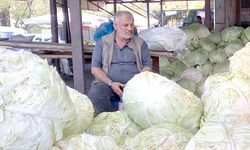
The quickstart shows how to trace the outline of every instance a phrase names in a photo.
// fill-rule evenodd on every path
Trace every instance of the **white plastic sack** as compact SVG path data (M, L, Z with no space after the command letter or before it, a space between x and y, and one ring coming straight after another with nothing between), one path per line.
M187 40L186 36L184 32L178 28L164 27L158 27L156 28L151 28L143 31L139 33L139 37L143 38L143 39L147 44L150 50L157 51L177 51L181 52L186 51L186 40Z

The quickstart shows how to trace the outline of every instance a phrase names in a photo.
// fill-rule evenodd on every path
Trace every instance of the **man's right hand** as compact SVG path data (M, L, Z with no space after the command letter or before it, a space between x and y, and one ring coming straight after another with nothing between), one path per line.
M125 86L126 85L118 82L112 82L111 87L115 93L119 95L121 97L122 97L123 91L124 90L122 90Z

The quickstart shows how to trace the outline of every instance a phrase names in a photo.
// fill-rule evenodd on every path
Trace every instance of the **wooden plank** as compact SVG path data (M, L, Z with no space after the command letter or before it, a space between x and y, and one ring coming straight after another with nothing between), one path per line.
M84 94L85 94L85 84L84 65L84 54L83 56L84 49L83 45L82 28L81 30L82 24L81 5L81 1L79 0L72 0L69 2L70 6L71 29L72 49L73 63L73 67L74 73L73 71L74 81L74 88L80 92Z
M67 51L71 52L72 46L71 48L71 44L54 43L38 42L27 42L11 41L0 41L0 46L8 46L18 48L22 48L33 49L33 51L45 50L56 51Z
M72 59L72 55L70 54L36 54L39 56L44 59L45 58L55 58L59 59L63 58ZM91 55L84 55L86 56L85 59L91 59L92 58Z
M28 48L33 49L32 53L33 52L43 58L72 58L72 48L70 44L46 43L42 43L22 42L18 42L0 41L0 45L5 46L9 46L18 48L19 47L24 48ZM167 58L171 56L173 52L163 51L150 50L150 52L152 59L153 67L154 71L159 73L159 57L163 57ZM83 51L84 55L84 59L91 59L94 46L84 46L84 50ZM57 54L53 53L55 52L60 52ZM83 62L79 63L82 64ZM50 54L47 53L49 52Z
M65 58L69 59L72 58L72 55L66 55L52 54L36 54L39 56L44 59L45 58L49 58L47 59L51 58L54 59L52 58L62 59L60 58Z

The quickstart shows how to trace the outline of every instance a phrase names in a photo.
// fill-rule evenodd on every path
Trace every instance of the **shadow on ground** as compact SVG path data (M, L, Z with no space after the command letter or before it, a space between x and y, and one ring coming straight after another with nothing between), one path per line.
M91 83L94 79L94 77L91 73L91 65L89 64L85 64L85 73L84 71L85 79L85 83L86 81L85 86L87 92L85 93L86 95L91 85ZM67 86L74 88L74 85L73 76L69 76L64 74L62 74L60 75L63 80Z

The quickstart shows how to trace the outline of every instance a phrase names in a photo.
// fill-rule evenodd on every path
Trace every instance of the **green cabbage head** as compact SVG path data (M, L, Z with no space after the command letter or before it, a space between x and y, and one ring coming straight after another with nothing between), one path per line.
M227 56L228 57L232 56L234 53L244 47L243 46L243 45L240 40L235 40L233 41L224 48L225 52L225 53Z
M63 133L64 135L64 137L66 137L70 135L78 134L82 133L85 129L87 129L90 124L91 124L94 114L94 109L92 104L90 100L87 96L80 93L74 89L67 87L69 94L71 99L74 104L77 116L72 120L68 122L65 128Z
M104 112L100 114L94 118L92 123L88 130L88 133L95 135L104 135L113 137L118 145L123 145L126 141L127 140L134 137L135 136L140 132L141 132L141 128L136 125L128 116L125 112L118 111L116 112Z
M222 40L226 42L230 42L234 40L239 39L241 36L241 34L244 29L242 27L232 26L234 27L229 27L224 29L221 34L222 36Z
M216 44L219 44L222 40L221 36L221 32L214 32L207 36L207 37L209 40Z
M178 125L191 131L194 133L198 131L201 116L203 112L203 105L199 98L198 98L192 93L186 90L181 87L176 83L158 74L150 72L144 72L134 76L125 86L123 96L124 109L129 115L131 119L143 129L146 129L153 125L160 123L170 123Z
M250 130L250 129L249 125L239 125L232 127L229 126L221 122L209 122L204 125L198 132L188 143L185 149L186 150L246 150L250 149L249 141L250 135L248 131Z
M108 136L101 136L92 135L85 133L82 134L71 136L67 138L62 141L60 141L56 144L57 148L59 148L62 150L119 150L119 149L113 138Z
M184 149L189 140L193 137L193 134L189 131L187 130L172 124L165 124L161 123L163 124L158 124L151 127L145 130L144 130L140 133L134 138L130 140L130 141L124 149L131 150L159 150L163 149L172 150L179 150Z
M222 74L216 74L209 77L205 83L204 92L201 98L204 104L204 117L205 123L210 121L221 122L228 124L232 126L237 125L248 122L248 117L250 114L249 107L250 97L249 99L250 93L250 79L244 78L228 73Z
M187 27L189 28L193 31L198 38L204 38L208 36L209 34L210 36L210 32L206 26L198 23L194 23L189 26Z
M207 54L205 54L207 53L199 49L196 50L192 51L193 52L188 52L186 57L187 63L188 61L190 65L193 66L200 65L200 66L206 62L207 62L208 58Z
M250 42L250 27L247 27L247 28L243 30L241 37L242 42L245 44L248 44L246 43Z
M203 50L207 52L211 52L215 50L216 50L216 46L215 43L214 43L207 38L201 38L199 42L200 46L202 49Z
M230 64L229 68L230 72L236 73L237 74L241 73L248 76L249 78L250 76L250 66L249 68L250 64L250 41L245 47L235 53L230 59Z

